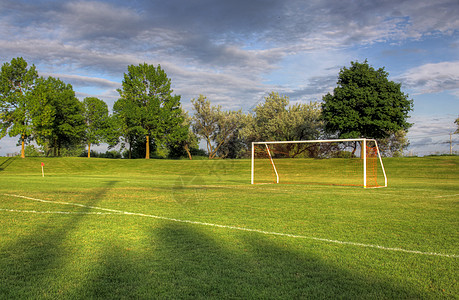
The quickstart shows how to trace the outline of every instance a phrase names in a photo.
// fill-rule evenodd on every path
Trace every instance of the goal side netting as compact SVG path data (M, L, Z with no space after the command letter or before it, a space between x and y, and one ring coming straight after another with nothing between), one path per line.
M387 186L387 178L377 143L375 139L336 139L330 140L287 141L272 142L252 142L252 153L251 184L281 183L302 184L320 184L331 185L360 186L367 188Z

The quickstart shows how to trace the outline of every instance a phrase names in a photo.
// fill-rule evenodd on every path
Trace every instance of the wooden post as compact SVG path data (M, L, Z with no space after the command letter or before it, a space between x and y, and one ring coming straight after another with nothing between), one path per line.
M144 158L149 159L150 159L150 152L149 141L149 137L147 134L146 139L146 157Z
M25 143L24 138L25 140L24 134L22 135L21 148L21 158L25 158Z

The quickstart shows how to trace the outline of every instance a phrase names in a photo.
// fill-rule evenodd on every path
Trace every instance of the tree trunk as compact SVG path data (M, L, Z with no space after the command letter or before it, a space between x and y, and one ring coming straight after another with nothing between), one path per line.
M146 159L150 159L150 148L149 141L149 137L147 134L146 139L146 157L145 157Z
M186 151L190 160L192 160L192 158L191 154L189 150L188 143L187 145L186 143L184 147Z
M357 143L359 142L353 142L354 145L353 148L351 155L352 159L353 158L355 157L355 153L357 149Z
M354 144L353 150L352 153L352 157L355 157L355 153L357 149L357 146L359 143L360 147L360 158L363 159L364 157L364 143L363 141L359 142L355 141Z
M129 148L129 159L132 159L132 154L131 156L132 148L130 143Z
M58 147L57 138L54 138L53 154L53 155L55 158L58 154Z
M22 136L21 143L21 158L25 158L25 140L24 142L25 138L23 134Z
M211 139L208 137L206 137L206 141L208 154L208 159L212 159L213 155L213 148L211 143Z
M91 143L88 143L88 158L90 158L90 153Z

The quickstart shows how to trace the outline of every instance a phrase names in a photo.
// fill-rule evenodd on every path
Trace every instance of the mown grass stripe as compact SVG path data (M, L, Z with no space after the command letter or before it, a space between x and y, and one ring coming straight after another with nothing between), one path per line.
M235 226L210 223L197 221L185 220L147 214L130 212L105 208L93 206L89 206L81 204L58 201L53 201L34 198L20 195L4 194L6 196L26 199L41 202L76 206L81 207L106 211L113 213L120 214L138 216L151 218L175 222L183 223L206 226L228 229L250 232L253 232L261 234L278 236L294 238L305 239L337 244L378 249L386 251L402 252L405 253L423 255L444 257L453 258L459 258L459 255L455 254L449 254L433 252L425 252L416 250L412 250L400 248L388 247L378 245L336 240L299 235L293 234L274 232Z

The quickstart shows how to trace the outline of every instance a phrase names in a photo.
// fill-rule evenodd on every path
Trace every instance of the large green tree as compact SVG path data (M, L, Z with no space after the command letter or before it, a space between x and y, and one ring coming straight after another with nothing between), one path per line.
M21 144L21 157L25 158L25 143L31 138L33 131L32 119L34 104L34 97L31 96L34 89L38 75L34 65L29 67L27 62L22 57L12 59L10 63L4 63L1 69L0 74L0 138L4 137L7 133L10 137L19 136L19 140Z
M128 66L128 72L124 74L124 78L122 82L122 89L117 90L125 103L121 106L127 107L135 115L130 118L131 124L128 124L145 137L146 152L145 156L146 160L150 158L150 145L153 144L156 148L163 149L169 144L180 140L186 138L186 128L183 128L183 118L180 105L180 96L176 95L172 95L171 81L159 64L158 67L144 63L137 66L133 65Z
M328 93L323 97L322 112L326 133L339 138L358 138L362 137L380 139L386 138L400 130L407 131L411 124L407 122L409 112L413 109L413 102L406 94L401 91L401 84L388 80L389 74L382 68L374 69L366 60L362 63L352 62L349 68L345 67L340 70L336 87L332 93Z
M113 110L112 120L113 128L113 135L109 141L109 144L112 148L116 145L121 144L121 149L128 148L128 158L131 159L132 157L132 147L136 141L136 139L141 133L143 129L140 125L140 113L136 112L140 109L134 102L124 98L120 98L114 103Z
M56 110L54 106L53 86L51 80L41 77L37 79L37 83L35 88L33 92L34 104L35 107L33 115L33 127L34 137L38 145L43 146L49 148L49 139L53 131L53 127L52 125L55 120L56 114Z
M99 99L95 97L88 97L83 100L83 114L86 125L85 140L88 147L88 159L90 156L91 144L99 145L102 142L107 141L109 134L109 130L111 129L110 122L109 113L107 105L104 101Z
M86 126L83 114L83 104L75 97L75 93L72 86L58 79L51 77L46 78L48 79L40 78L34 93L40 107L34 115L34 131L38 143L44 145L48 155L52 151L54 156L59 156L62 148L74 148L80 146L85 135Z

